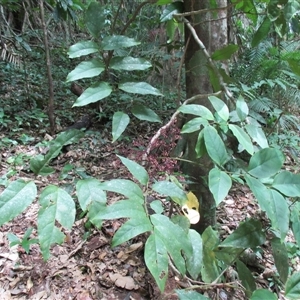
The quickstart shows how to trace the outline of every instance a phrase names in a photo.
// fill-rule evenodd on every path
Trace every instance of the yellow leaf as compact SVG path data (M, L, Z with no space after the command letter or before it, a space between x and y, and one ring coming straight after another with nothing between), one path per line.
M191 192L190 191L187 195L188 200L187 201L182 207L182 210L184 214L189 220L191 224L195 224L199 222L200 218L199 209L199 202L196 196Z

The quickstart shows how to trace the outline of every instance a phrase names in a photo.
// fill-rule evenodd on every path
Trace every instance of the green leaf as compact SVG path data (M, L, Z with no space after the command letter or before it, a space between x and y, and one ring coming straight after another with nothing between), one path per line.
M88 210L89 206L92 202L98 202L103 205L103 208L105 206L106 202L106 195L104 191L102 190L100 181L94 178L86 178L88 179L79 180L76 185L76 192L81 209L84 211Z
M181 128L181 133L189 133L197 131L201 129L201 125L202 126L204 127L209 125L208 121L205 119L201 117L197 117L192 119L183 125L182 130Z
M272 22L271 21L268 17L269 16L265 16L265 17L262 23L258 29L255 33L252 40L251 45L252 43L252 47L256 47L263 39L267 37L267 36L270 31L271 26Z
M278 230L279 231L281 236L281 240L284 240L288 231L289 227L289 210L287 202L285 198L279 193L275 190L270 189L270 201L269 206L266 212L271 221L272 225L273 228Z
M152 187L152 189L160 194L169 196L169 197L178 199L179 203L181 206L185 204L187 200L187 196L185 192L174 183L173 182L165 181L158 181L160 182L156 182Z
M178 108L178 112L179 111L185 114L190 114L194 115L199 116L207 120L214 120L214 117L210 110L205 107L205 106L194 104L191 104L187 105L183 105Z
M163 215L158 214L150 215L151 222L154 227L154 233L160 237L178 270L182 275L185 274L186 270L185 260L182 255L182 251L188 256L192 255L192 247L186 234L182 228L178 225L173 223L169 218Z
M93 60L80 63L73 71L68 74L67 78L67 82L73 81L84 78L88 78L92 77L97 76L105 69L103 62L97 59L93 59Z
M102 41L101 45L103 50L107 51L112 50L118 50L122 48L132 47L141 44L133 38L130 38L126 36L118 35L114 35L112 36L106 36Z
M206 297L195 291L179 290L175 290L177 295L178 295L179 299L180 300L210 300L210 299Z
M51 141L50 146L49 144L50 149L44 157L42 156L38 156L30 160L30 169L36 174L43 175L47 175L54 172L54 169L48 167L49 162L54 158L58 156L63 146L78 142L84 135L85 134L81 131L76 129L72 129L66 131L59 134L55 140Z
M84 41L75 44L70 47L68 52L69 58L75 58L98 52L98 46L95 42L89 41Z
M278 300L277 296L273 293L268 290L264 289L259 289L254 291L250 299L251 300L260 300L264 299L273 300Z
M251 219L244 222L241 222L238 228L223 241L219 246L221 247L225 247L248 248L253 248L262 244L265 242L265 234L263 233L262 226L261 222L257 220Z
M106 10L105 6L98 2L91 2L88 7L85 14L85 24L87 28L94 38L98 39L106 24Z
M291 216L292 228L293 234L298 245L299 247L300 245L300 204L299 202L294 205L293 209L291 209Z
M262 183L257 179L250 176L246 174L245 177L247 183L253 193L259 204L261 209L264 211L269 211L270 213L270 205L269 207L270 201L270 192L268 188Z
M217 113L220 117L222 119L225 121L228 121L229 117L229 110L226 104L220 99L214 96L209 96L208 98L213 106Z
M209 175L209 189L213 195L216 202L216 206L218 206L224 199L227 195L230 189L232 184L232 180L231 179L224 171L220 171L218 168L214 168L210 170Z
M161 120L157 114L151 109L141 104L136 104L132 107L132 111L131 109L133 115L140 120L145 120L151 122L157 122L161 123Z
M161 292L164 290L166 281L168 277L168 267L169 259L168 255L167 250L160 236L153 232L147 240L145 245L144 256L145 262L147 267L151 273L155 280Z
M120 137L127 127L130 121L130 120L129 116L125 113L120 111L114 113L112 123L112 135L113 139L112 142L114 142Z
M285 287L285 295L288 299L297 300L299 299L300 291L300 272L295 272L287 281Z
M144 167L143 167L134 161L131 160L121 156L117 155L122 162L128 169L130 172L141 184L146 185L148 184L149 178L148 174Z
M201 272L203 254L202 243L202 239L200 235L196 230L190 229L188 234L189 242L192 246L192 255L187 257L186 260L186 264L188 273L189 273L194 280L196 280L199 276Z
M197 141L195 148L196 154L197 154L197 158L199 158L206 154L207 154L206 148L205 146L204 135L203 131L200 131L198 136Z
M134 58L129 56L127 57L113 57L110 62L110 68L117 70L133 71L136 70L145 70L151 67L152 66L150 62L145 59L141 58Z
M176 1L167 6L163 11L160 18L160 22L165 22L173 19L173 15L176 14L180 13L184 11L183 4L182 2Z
M249 113L249 109L247 104L242 96L240 95L237 100L236 105L236 110L237 114L242 122L243 121L244 121L248 115Z
M259 151L252 156L250 160L248 170L249 174L258 178L265 178L270 177L278 172L282 168L284 161L284 156L280 150L272 148L266 148Z
M1 193L0 198L0 226L10 221L25 210L34 200L37 194L37 189L35 184L32 180L27 182L23 180L19 179L18 180L11 182L5 190Z
M152 95L159 96L163 96L158 89L155 88L149 84L145 82L127 82L125 83L119 84L119 89L120 89L126 92L131 93L146 95L150 94Z
M152 224L150 222L148 217L142 214L137 214L129 220L122 225L115 234L112 240L112 247L118 246L119 245L139 235L149 231L153 230Z
M289 260L287 250L285 245L283 241L282 243L279 238L273 238L271 241L272 251L276 268L283 283L286 283L288 277L289 271Z
M109 206L108 206L104 209L102 209L93 215L90 219L92 223L101 223L103 219L104 220L109 220L123 218L135 218L139 219L147 217L143 203L137 199L128 199L124 200L121 200L116 202Z
M135 183L132 181L124 179L112 179L112 180L105 182L104 181L101 185L102 189L121 194L129 198L134 200L138 200L140 203L144 203L144 197L143 192L139 186Z
M233 54L237 51L239 47L238 45L230 44L221 49L217 50L211 55L211 59L214 60L226 60L231 58L232 54Z
M88 105L88 104L96 102L103 99L111 94L112 90L111 86L108 83L104 82L99 82L90 87L85 90L75 102L72 107L76 107Z
M202 235L203 251L203 267L201 270L201 274L204 282L209 283L213 282L215 280L219 277L220 273L219 265L214 251L217 247L219 243L219 239L217 235L217 232L212 229L209 225L205 230Z
M52 185L50 185L44 189L40 196L40 202L41 208L38 214L38 235L41 249L43 257L45 260L49 258L50 254L50 246L54 243L60 244L64 241L65 235L56 227L55 222L57 221L63 226L68 229L71 229L75 219L75 213L76 213L74 201L68 193L62 189Z
M238 274L243 286L245 289L245 293L248 298L254 291L255 291L256 287L255 281L252 274L245 264L239 260L237 260L236 265Z
M226 148L216 129L213 127L209 125L203 129L204 139L205 144L207 152L211 158L214 162L221 166L225 164L228 161L229 157L227 153Z
M275 176L272 186L274 188L283 194L289 197L299 197L300 195L300 175L298 174L294 174L288 171L283 171L281 172Z
M260 126L258 126L250 124L246 124L245 127L246 130L251 138L262 148L267 148L269 147L267 138L266 137L264 132Z
M252 155L254 151L252 142L249 136L242 128L238 126L233 124L229 124L229 128L242 146L248 153Z

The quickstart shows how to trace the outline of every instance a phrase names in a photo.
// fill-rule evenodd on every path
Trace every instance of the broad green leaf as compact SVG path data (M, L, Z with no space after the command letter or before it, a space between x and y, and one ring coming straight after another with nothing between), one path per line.
M192 247L186 234L182 228L178 225L173 223L169 218L163 215L158 214L150 215L151 222L154 227L154 233L160 237L178 270L181 274L185 274L186 270L185 260L182 255L182 250L188 258L192 253Z
M0 198L0 226L10 221L25 210L34 200L37 194L37 189L35 184L32 180L27 182L19 178L18 180L11 182L5 190L1 193Z
M209 189L213 195L217 206L222 202L227 195L231 187L232 183L232 181L230 177L223 171L220 171L218 168L214 168L210 170L209 175Z
M249 136L242 128L238 126L233 124L229 124L229 128L232 132L235 137L236 137L238 141L247 152L252 155L254 151L252 142Z
M291 210L291 216L292 228L293 234L298 245L300 248L300 204L298 201Z
M282 171L275 176L272 186L274 188L283 194L289 197L300 197L300 175L298 174L294 174L288 171Z
M255 142L262 148L267 148L269 147L267 138L266 137L264 132L260 126L258 126L250 124L246 124L245 127L245 128L249 135L253 140Z
M88 221L89 219L94 226L95 226L99 229L102 227L103 219L97 217L100 211L102 211L106 209L106 207L103 203L95 201L92 201L89 206L88 209L89 209L87 215Z
M280 239L275 237L271 241L272 251L276 268L283 283L286 283L288 277L289 271L289 260L287 250L285 245L284 242L281 242Z
M262 23L258 29L255 33L252 40L251 45L252 43L252 47L256 47L263 39L267 37L267 36L270 31L271 25L272 23L268 16L265 16L265 17Z
M75 58L98 52L99 47L98 46L95 42L89 41L85 41L74 44L70 47L68 52L69 58Z
M207 154L206 148L205 146L204 135L203 131L204 130L200 131L198 136L197 141L195 148L196 154L197 154L197 158L199 158L206 154Z
M211 55L211 59L214 60L226 60L231 58L232 54L233 54L237 51L239 47L238 45L230 44L221 49L217 50Z
M203 129L204 139L205 144L207 152L212 160L216 163L221 166L225 164L228 161L229 157L227 153L226 148L216 129L213 127L209 125L210 126L207 126Z
M131 93L146 95L150 94L152 95L159 96L163 96L158 89L155 88L149 84L145 82L128 82L120 84L119 84L118 88L126 92Z
M44 259L48 259L50 255L50 246L54 243L60 244L64 241L65 235L56 226L55 222L58 221L60 224L70 230L75 220L75 213L76 213L74 201L68 193L62 189L52 185L50 185L44 189L40 196L40 202L41 208L38 214L38 234L41 251Z
M211 283L212 282L218 278L220 274L220 270L217 258L216 257L214 250L216 249L219 244L219 239L216 232L210 226L205 229L205 230L202 235L203 253L203 266L201 270L201 273L203 281L207 283Z
M88 78L92 77L97 76L105 69L103 62L97 59L93 59L93 60L80 63L75 69L68 74L67 78L67 82L78 80L84 78Z
M165 22L173 19L173 15L176 14L180 13L184 11L183 4L182 2L177 1L168 5L163 11L160 18L160 22Z
M177 295L179 299L180 300L210 300L210 299L199 293L195 291L185 290L175 290Z
M129 116L125 113L120 111L114 113L112 123L112 135L113 139L112 142L114 142L120 137L127 127L130 121L130 120Z
M240 223L238 228L223 241L219 246L222 247L226 247L247 248L253 248L262 244L265 242L265 235L262 229L262 225L260 221L252 219Z
M113 57L110 62L110 68L117 70L133 71L134 70L145 70L151 67L152 66L150 62L145 59L141 58L134 58L129 56L127 57Z
M227 248L219 248L215 250L215 254L218 259L222 261L226 264L228 265L232 265L236 260L244 251L244 249L242 248L229 247Z
M278 300L277 296L273 293L266 289L258 289L254 291L250 299L251 300L260 300L264 299L273 300Z
M249 164L248 170L249 174L258 178L265 178L270 177L277 173L282 168L284 161L284 156L280 150L272 148L265 148L255 153L251 158Z
M281 238L281 240L284 240L288 231L289 225L289 210L287 202L287 200L278 192L276 190L270 189L270 203L268 208L266 212L271 221L272 227L280 232Z
M106 36L102 41L101 45L103 50L107 51L112 50L119 50L122 48L132 47L141 44L133 38L130 38L126 36L118 35L114 35L112 36Z
M156 3L156 5L163 5L168 4L173 2L173 0L158 0Z
M197 117L192 119L191 120L184 124L181 130L181 133L189 133L197 131L201 129L201 126L205 127L205 126L209 125L208 121L205 119L201 117Z
M135 183L132 181L124 179L112 179L112 180L104 182L101 185L102 189L121 194L133 200L137 200L141 203L143 204L144 202L144 197L143 192L139 186Z
M248 298L254 291L255 291L256 287L255 281L252 274L248 268L244 263L239 260L237 260L236 265L238 274L243 286L245 289L245 293Z
M103 99L111 94L112 90L111 86L108 83L104 82L99 82L90 87L85 90L75 102L72 107L84 106L88 105L88 104L96 102Z
M249 113L249 109L247 104L242 96L240 95L237 100L236 105L236 110L237 114L242 122L243 121L244 121L248 115Z
M144 255L145 262L147 267L151 273L155 280L161 292L164 290L166 281L168 277L168 269L169 259L168 255L167 250L160 236L154 233L149 236L146 242L145 246Z
M98 39L106 24L106 9L104 5L103 5L99 2L91 2L89 5L87 10L85 14L85 24L87 28L94 38Z
M157 122L161 123L161 120L157 114L151 109L141 104L135 104L132 108L132 110L131 111L134 116L140 120L145 120L151 122Z
M137 199L127 199L125 200L121 200L116 202L111 205L110 205L103 209L102 208L98 211L93 213L90 219L92 223L101 224L103 220L110 220L122 218L135 218L139 219L147 217L143 203L142 203Z
M220 99L214 96L209 96L208 98L219 116L221 116L219 117L225 121L228 121L229 117L229 110L227 105Z
M253 177L246 174L245 177L247 183L253 193L259 204L261 209L264 211L269 211L270 214L270 207L269 205L271 200L270 199L270 192L268 188L262 183L257 179Z
M148 217L142 214L138 214L123 224L114 235L114 236L112 240L112 247L118 246L119 245L139 235L149 231L153 230L152 224L150 222Z
M188 256L186 259L186 264L188 273L189 273L194 280L197 280L201 272L202 262L203 256L202 239L200 235L196 230L190 229L188 235L189 241L192 246L192 255Z
M47 175L54 172L53 168L48 167L49 162L54 158L58 156L63 146L78 142L84 135L85 134L81 131L76 129L72 129L66 131L59 134L55 140L51 141L50 145L49 146L49 150L45 156L39 156L35 157L30 160L30 169L36 174L43 175Z
M286 299L297 300L299 299L300 291L300 272L295 272L287 281L285 287L285 296L288 298Z
M106 195L104 191L102 190L100 181L94 178L89 178L87 179L79 180L76 185L76 192L80 206L83 211L85 211L89 209L89 205L93 202L97 202L101 203L104 207L106 203Z
M205 106L194 104L189 104L187 105L183 105L178 108L179 111L185 114L190 114L194 115L199 116L207 120L214 120L214 117L210 110L205 107Z
M127 167L130 172L141 184L145 185L148 183L149 179L148 173L147 172L144 167L143 167L134 161L131 160L121 156L117 155L125 166Z
M168 196L172 198L176 198L181 206L185 204L187 200L187 196L185 192L174 183L173 182L165 181L157 181L152 187L152 189L160 194Z

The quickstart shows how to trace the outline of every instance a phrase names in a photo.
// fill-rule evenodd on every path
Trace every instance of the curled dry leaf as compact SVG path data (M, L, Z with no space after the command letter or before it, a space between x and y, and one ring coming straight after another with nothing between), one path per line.
M140 286L136 285L132 277L128 276L123 276L117 273L114 274L112 273L109 274L110 279L114 282L114 284L118 287L124 288L128 290L138 289L139 287Z

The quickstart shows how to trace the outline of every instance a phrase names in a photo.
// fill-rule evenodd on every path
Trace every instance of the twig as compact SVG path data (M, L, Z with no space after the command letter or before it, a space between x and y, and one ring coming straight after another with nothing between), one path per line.
M168 128L173 124L176 119L177 116L180 112L178 109L171 117L168 123L160 128L152 138L145 152L145 156L144 159L145 161L147 157L150 153L152 149L153 145L162 133L162 131L166 130ZM221 94L223 92L219 91L215 93L206 94L202 94L196 95L188 99L183 102L183 105L190 103L203 98L207 98L209 96L213 96L211 95L217 96Z

